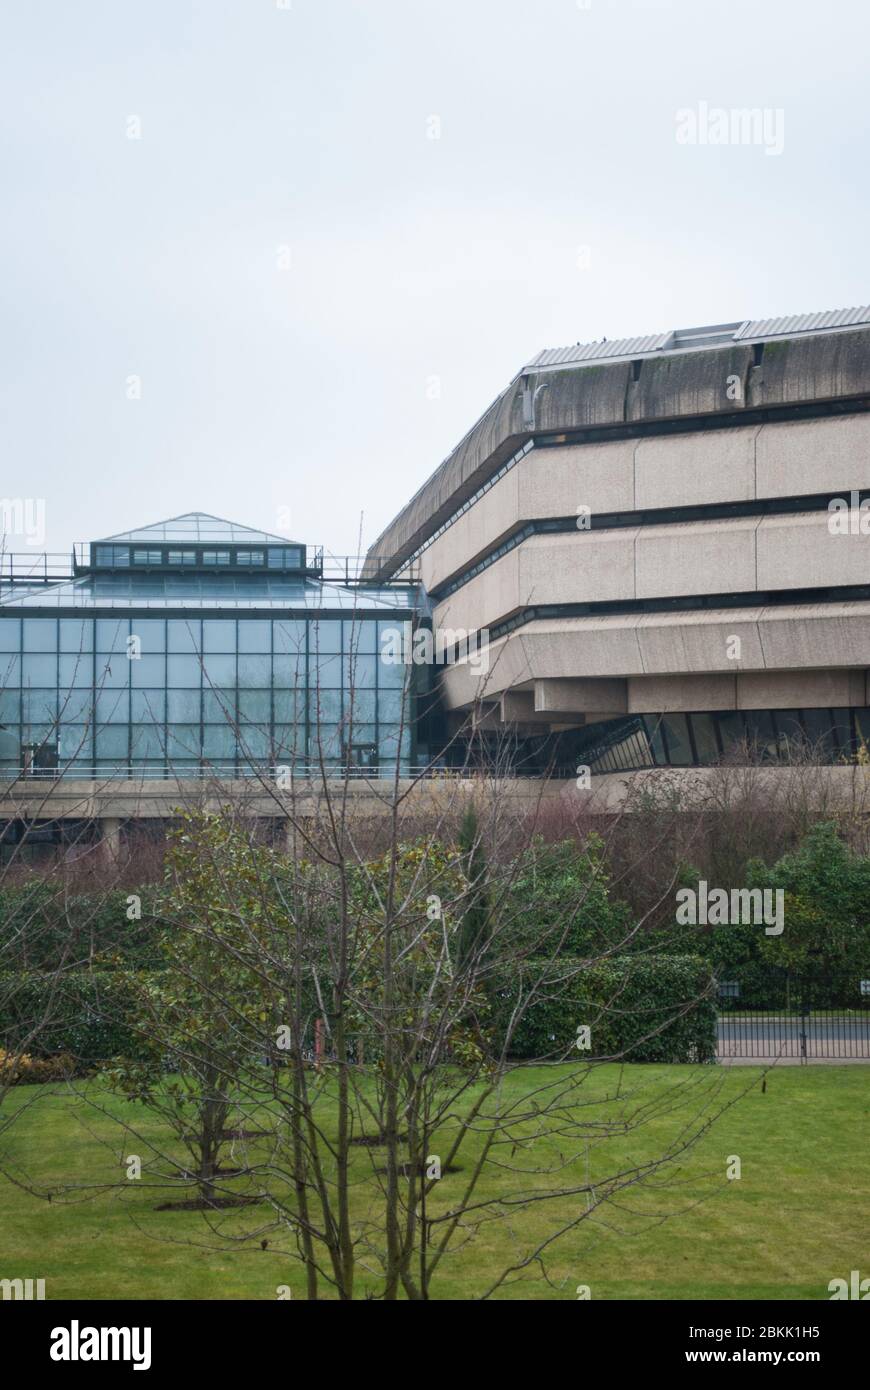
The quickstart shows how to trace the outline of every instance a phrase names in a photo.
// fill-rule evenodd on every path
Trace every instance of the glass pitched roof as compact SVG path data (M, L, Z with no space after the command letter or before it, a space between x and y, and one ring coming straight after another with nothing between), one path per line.
M413 587L355 588L314 580L303 580L280 576L228 574L213 575L125 574L89 576L21 590L9 585L0 592L2 610L67 609L83 610L112 609L224 609L379 611L414 610L418 605L418 593Z
M160 542L202 544L209 543L242 544L279 544L284 546L297 544L286 537L258 530L200 512L192 512L150 525L98 539L96 543L114 542Z

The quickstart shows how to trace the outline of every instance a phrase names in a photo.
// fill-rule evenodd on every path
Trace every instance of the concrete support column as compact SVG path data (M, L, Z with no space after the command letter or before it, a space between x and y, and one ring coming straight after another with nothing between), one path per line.
M120 866L123 856L122 829L123 821L116 817L105 817L98 822L99 836L96 847L98 864L102 868L108 870L117 870Z

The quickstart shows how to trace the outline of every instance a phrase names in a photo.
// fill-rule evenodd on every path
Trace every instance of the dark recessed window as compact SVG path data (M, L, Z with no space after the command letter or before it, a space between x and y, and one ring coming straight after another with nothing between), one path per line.
M168 563L171 565L194 565L196 562L196 552L192 549L187 549L183 550L168 550Z
M303 569L302 551L301 547L270 547L268 551L268 564L270 568L291 569Z
M95 562L97 566L128 566L130 562L130 550L128 546L108 545L97 545L95 549L96 553Z
M229 550L204 550L202 556L202 561L204 565L214 566L221 565L229 565L231 557Z

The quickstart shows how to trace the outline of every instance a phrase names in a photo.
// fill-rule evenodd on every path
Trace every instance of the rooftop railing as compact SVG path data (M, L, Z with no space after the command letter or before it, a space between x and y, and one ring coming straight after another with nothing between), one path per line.
M76 543L72 552L0 551L0 583L35 584L48 584L66 581L91 568L90 543ZM373 581L362 577L365 556L328 554L322 547L308 547L304 575L343 585L367 584L377 588L418 584L420 580L419 560L414 562L388 579ZM222 573L238 573L239 569L259 575L278 577L279 572L262 566L241 567L237 565L230 568L210 568L206 571L196 568L195 573L207 572L211 576ZM167 566L119 566L117 573L128 574L167 571ZM170 571L191 574L191 569L185 566Z

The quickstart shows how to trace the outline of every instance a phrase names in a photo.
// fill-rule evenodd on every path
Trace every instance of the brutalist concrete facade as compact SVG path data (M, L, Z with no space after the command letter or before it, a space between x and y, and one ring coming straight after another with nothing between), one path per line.
M482 632L488 659L457 660L441 673L442 699L456 717L482 699L493 723L547 732L605 726L619 719L764 711L761 740L775 749L799 727L770 711L808 711L803 733L824 730L825 716L842 730L829 746L834 760L865 739L870 659L870 533L870 412L870 309L859 310L726 326L541 353L510 385L371 547L365 569L372 579L395 575L414 560L431 600L436 629ZM672 724L672 742L686 741L677 759L653 750L648 761L706 762L725 749L720 723L693 726ZM643 737L656 742L648 720Z

